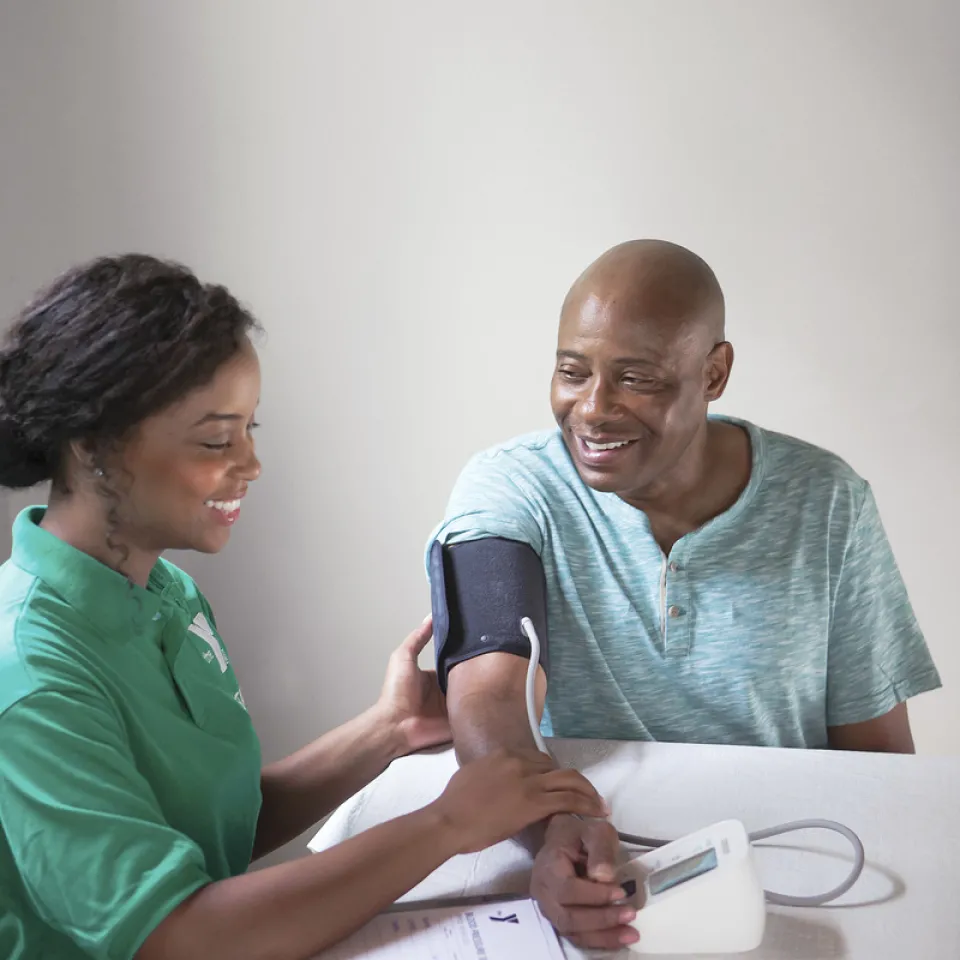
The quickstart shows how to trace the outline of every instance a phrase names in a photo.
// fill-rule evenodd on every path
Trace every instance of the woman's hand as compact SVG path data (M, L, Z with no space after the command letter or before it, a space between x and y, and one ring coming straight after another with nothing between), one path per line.
M439 687L435 671L420 669L417 658L432 638L432 617L427 617L391 655L378 704L378 708L395 728L400 738L401 755L451 741L452 736L443 695Z
M579 772L569 769L556 769L552 760L544 755L522 757L498 752L466 764L455 773L441 796L432 805L450 831L458 853L476 852L513 836L533 824L558 814L570 814L600 818L608 816L609 808L591 783Z

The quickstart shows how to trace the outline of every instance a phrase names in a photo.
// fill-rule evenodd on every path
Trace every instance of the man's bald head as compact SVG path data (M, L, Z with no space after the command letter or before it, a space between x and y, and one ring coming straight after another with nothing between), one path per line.
M724 340L724 297L719 283L713 271L703 259L680 245L661 240L643 239L622 243L605 252L584 271L571 288L564 302L561 317L579 313L591 301L598 307L630 319L669 326L698 327L712 346Z
M615 492L629 502L644 503L678 487L687 461L695 462L704 449L708 432L708 406L723 395L733 362L733 349L724 339L724 299L715 274L701 258L679 245L659 240L638 240L618 245L600 256L575 282L564 303L559 326L555 369L551 389L551 406L577 470L588 486L600 491Z

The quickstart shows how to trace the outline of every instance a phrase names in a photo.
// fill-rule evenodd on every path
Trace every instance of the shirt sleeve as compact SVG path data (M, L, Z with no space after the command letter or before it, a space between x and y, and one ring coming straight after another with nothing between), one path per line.
M882 524L872 490L866 484L863 502L845 552L835 599L829 639L827 674L827 726L837 726L866 721L883 715L905 700L941 686L940 678L913 612L905 587Z
M30 905L45 923L67 936L94 959L130 960L153 929L186 897L209 882L202 851L195 843L165 822L149 783L139 774L118 718L109 703L89 692L43 690L32 693L0 715L0 819Z
M449 545L487 538L501 538L528 544L539 556L542 552L543 538L542 511L535 496L527 490L521 478L502 453L493 455L484 453L473 458L462 471L451 493L443 521L433 533L427 546L427 560L434 541Z

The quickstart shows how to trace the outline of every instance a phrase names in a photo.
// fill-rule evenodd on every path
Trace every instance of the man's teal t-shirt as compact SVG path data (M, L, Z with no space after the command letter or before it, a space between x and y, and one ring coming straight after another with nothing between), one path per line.
M12 559L0 568L0 956L6 960L130 960L150 932L183 900L206 884L245 872L249 865L261 803L259 743L208 604L187 575L162 559L156 564L145 590L39 527L43 508L24 510L15 523Z
M557 430L521 437L475 456L462 471L450 498L444 521L430 540L453 544L492 536L528 543L542 559L546 580L550 670L542 732L559 737L628 739L819 748L827 746L827 727L861 722L883 715L905 699L940 686L940 679L915 618L869 485L838 457L804 442L735 420L749 434L753 469L746 489L730 509L678 541L666 557L654 539L644 513L612 494L594 491L583 483Z

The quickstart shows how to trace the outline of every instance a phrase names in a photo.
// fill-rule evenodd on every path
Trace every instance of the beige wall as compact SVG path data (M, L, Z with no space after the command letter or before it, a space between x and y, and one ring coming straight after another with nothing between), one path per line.
M688 244L711 260L725 286L738 362L725 409L835 449L873 482L899 561L949 691L918 700L913 717L921 750L960 751L960 658L954 613L960 524L952 504L960 484L955 368L960 344L953 289L959 255L960 15L954 2L865 0L685 2L506 0L481 3L137 0L133 2L16 0L2 5L0 306L6 313L35 285L76 258L130 248L172 255L233 286L266 324L261 448L265 471L224 556L185 559L213 601L269 757L289 749L367 704L376 694L387 652L428 610L420 550L463 460L484 445L548 423L547 390L557 306L574 275L606 246L631 236L663 236Z

